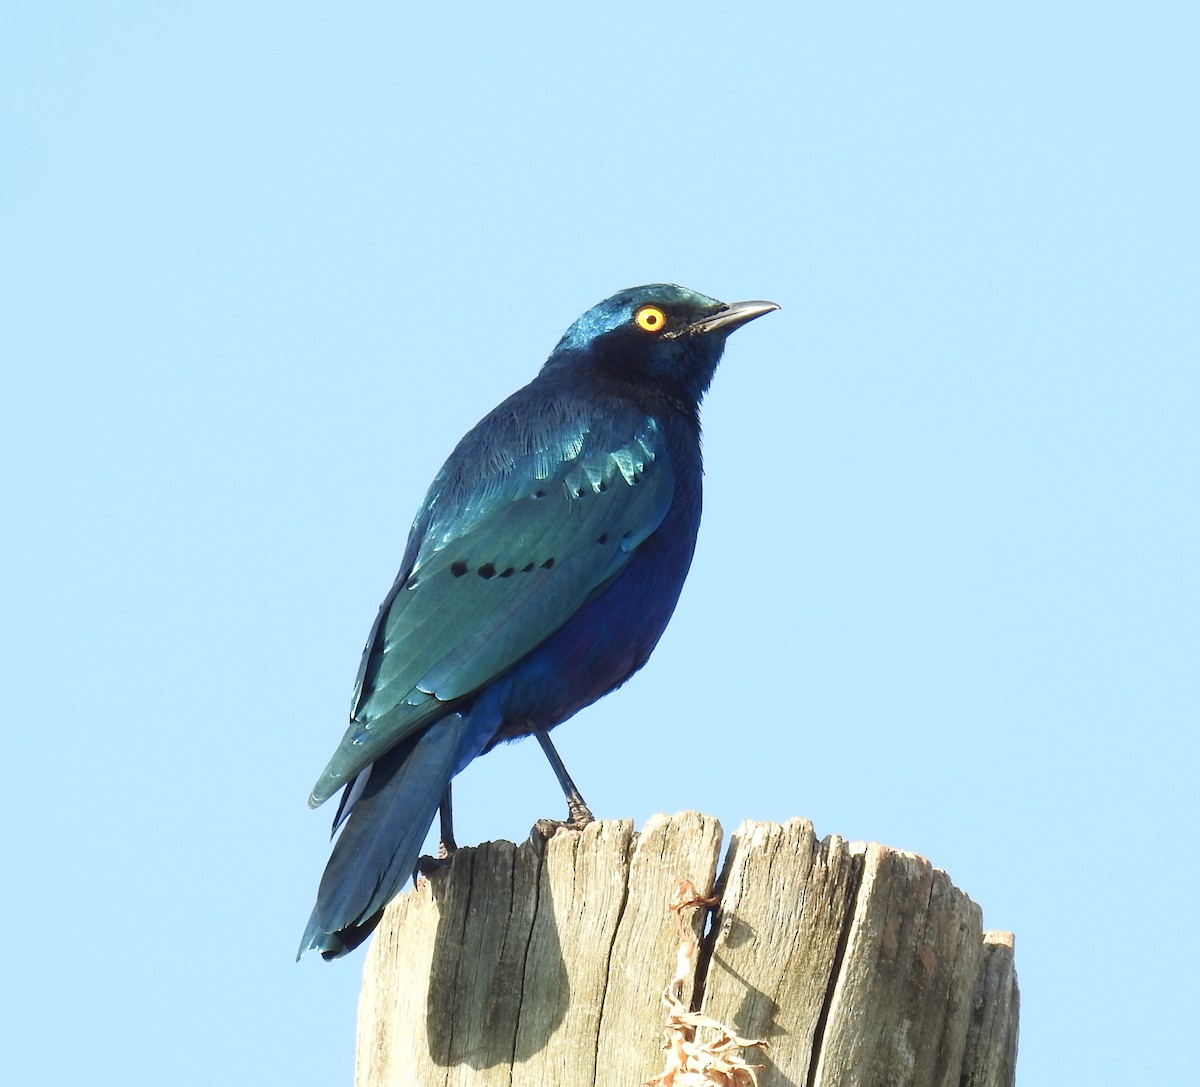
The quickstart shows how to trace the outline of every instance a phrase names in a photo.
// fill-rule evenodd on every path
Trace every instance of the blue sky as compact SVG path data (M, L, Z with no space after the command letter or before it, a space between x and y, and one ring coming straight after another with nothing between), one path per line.
M622 286L667 279L725 299L773 298L784 308L734 336L705 408L707 493L699 551L674 622L645 673L555 734L596 814L614 819L696 807L724 822L809 816L818 830L923 852L983 906L987 927L1015 930L1022 991L1021 1084L1184 1083L1194 1072L1196 947L1177 931L1197 887L1187 856L1197 814L1199 443L1197 8L1181 4L614 4L591 6L227 4L37 4L10 11L0 49L2 247L4 584L0 696L9 731L8 1029L4 1070L12 1082L119 1084L349 1083L361 962L292 962L326 854L327 812L307 812L306 793L341 734L359 652L427 483L463 431L534 372L570 321ZM536 745L517 744L468 768L456 793L460 842L520 837L561 803Z

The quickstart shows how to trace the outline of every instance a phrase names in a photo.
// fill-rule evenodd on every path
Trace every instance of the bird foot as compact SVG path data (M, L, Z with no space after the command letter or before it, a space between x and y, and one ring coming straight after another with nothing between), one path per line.
M595 821L595 817L581 798L568 798L569 817L568 824L572 829L580 830L588 824Z
M434 873L447 869L452 863L453 855L457 848L453 841L447 843L443 841L439 845L437 857L426 855L420 856L414 866L412 877L414 884L421 878L427 878Z
M559 829L564 829L577 832L596 820L586 805L581 802L577 803L568 801L569 815L567 820L555 820L547 818L538 820L531 829L530 835L531 839L541 838L543 841L551 839Z

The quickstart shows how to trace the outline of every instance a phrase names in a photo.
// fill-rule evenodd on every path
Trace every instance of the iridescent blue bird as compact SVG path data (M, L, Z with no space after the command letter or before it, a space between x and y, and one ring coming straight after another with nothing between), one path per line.
M309 797L313 807L344 790L334 825L336 839L300 949L336 959L363 941L414 868L424 839L440 807L443 852L454 848L450 816L450 782L468 763L500 742L534 734L544 749L568 799L569 825L581 826L593 818L549 741L549 730L624 682L645 663L668 623L692 560L701 514L702 484L699 408L732 330L778 307L761 301L726 304L674 285L656 284L624 290L589 310L570 327L534 380L497 407L464 437L434 480L414 521L401 568L368 637L353 696L349 729Z

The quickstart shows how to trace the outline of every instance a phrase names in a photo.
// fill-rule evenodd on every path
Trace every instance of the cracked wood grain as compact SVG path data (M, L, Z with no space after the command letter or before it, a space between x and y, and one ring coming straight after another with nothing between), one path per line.
M901 1084L1007 1087L1014 1082L1019 1002L1011 934L982 932L979 908L926 860L908 853L831 837L818 841L809 822L743 823L733 835L719 879L715 879L722 834L717 820L695 813L653 817L637 835L628 821L595 823L578 833L562 831L540 848L500 842L459 850L451 865L390 905L367 956L360 1008L356 1087L404 1085L636 1085L662 1068L662 991L674 972L679 937L666 907L680 879L690 879L703 894L715 887L720 900L696 962L694 1005L746 1038L764 1038L771 1047L759 1076L760 1087Z

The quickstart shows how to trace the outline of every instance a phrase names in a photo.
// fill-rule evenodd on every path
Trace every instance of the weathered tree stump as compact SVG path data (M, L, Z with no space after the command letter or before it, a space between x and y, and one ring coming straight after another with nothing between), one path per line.
M407 1085L637 1085L664 1072L665 989L675 973L681 935L667 908L682 879L720 900L706 933L698 911L690 922L700 945L691 958L679 957L683 996L740 1041L764 1040L770 1048L743 1051L762 1087L876 1085L1003 1087L1014 1083L1019 1003L1011 933L982 933L980 909L924 858L874 844L850 843L834 835L818 842L808 821L741 824L717 879L721 826L709 816L656 816L636 836L629 821L594 823L580 833L560 832L542 847L498 842L459 850L451 865L391 904L368 952L359 1018L356 1087ZM659 1081L665 1087L706 1082L668 1074ZM744 1070L712 1083L750 1083ZM703 1025L695 1030L697 1043L720 1032Z

